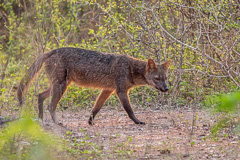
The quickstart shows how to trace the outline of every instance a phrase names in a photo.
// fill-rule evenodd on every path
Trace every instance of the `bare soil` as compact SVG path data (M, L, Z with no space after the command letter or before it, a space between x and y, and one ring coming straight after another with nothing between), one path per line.
M206 111L201 110L193 111L190 109L162 110L150 109L135 109L136 116L142 121L146 122L146 125L137 125L132 122L121 108L116 108L104 107L96 117L93 126L91 126L87 123L90 114L90 110L83 110L76 112L64 111L57 114L59 119L63 126L55 125L50 118L49 113L45 113L44 127L45 129L70 140L70 143L76 142L80 142L84 140L100 146L101 154L111 154L111 156L102 156L106 158L99 157L96 159L121 159L116 155L121 153L124 154L123 159L240 159L240 150L239 137L227 133L227 130L219 134L219 136L214 138L210 133L211 126L214 124L217 117L210 116ZM66 135L67 130L71 132L71 135Z

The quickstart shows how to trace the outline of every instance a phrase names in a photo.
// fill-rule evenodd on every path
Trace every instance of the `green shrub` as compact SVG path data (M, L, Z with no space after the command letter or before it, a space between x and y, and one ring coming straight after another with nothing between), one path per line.
M28 112L26 112L23 117L19 119L9 123L4 129L0 131L0 159L14 159L12 160L19 159L41 159L48 160L56 159L56 149L58 152L61 148L61 145L58 144L56 136L51 135L45 132L39 124L35 121L34 120Z
M239 113L240 109L240 92L232 92L234 93L226 94L221 94L216 96L208 97L205 104L208 105L213 106L213 112L214 114L218 114L218 118L217 124L212 127L211 132L214 134L212 135L217 135L220 131L221 130L228 127L232 127L234 132L234 133L239 134L240 132L240 123L239 119L240 117ZM220 113L222 114L219 115L219 112Z

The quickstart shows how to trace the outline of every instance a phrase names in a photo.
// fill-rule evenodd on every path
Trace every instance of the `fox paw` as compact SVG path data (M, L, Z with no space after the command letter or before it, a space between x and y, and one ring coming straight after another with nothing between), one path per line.
M145 122L140 122L142 121L138 122L135 124L145 125Z
M94 125L93 120L90 120L88 121L89 125L93 126Z

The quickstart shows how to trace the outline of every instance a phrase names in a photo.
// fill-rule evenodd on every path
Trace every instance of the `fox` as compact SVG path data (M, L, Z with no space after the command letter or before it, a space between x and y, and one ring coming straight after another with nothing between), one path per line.
M89 125L94 125L93 120L104 104L113 93L115 93L128 116L135 124L146 124L135 117L129 98L129 90L137 86L143 86L148 85L162 92L166 92L169 90L166 83L168 70L172 60L170 60L160 64L159 63L155 63L153 59L149 59L146 61L135 58L130 56L110 53L104 53L85 49L66 47L68 48L61 48L50 51L40 55L30 67L24 77L22 78L17 90L17 97L20 105L23 105L24 97L31 83L40 72L44 65L45 67L45 71L51 85L44 91L38 94L38 115L39 119L43 120L43 103L45 99L51 96L52 98L48 107L52 119L54 123L59 124L56 114L57 105L68 88L69 85L74 82L76 84L83 87L87 87L101 89L101 91L97 98L92 110L88 121Z

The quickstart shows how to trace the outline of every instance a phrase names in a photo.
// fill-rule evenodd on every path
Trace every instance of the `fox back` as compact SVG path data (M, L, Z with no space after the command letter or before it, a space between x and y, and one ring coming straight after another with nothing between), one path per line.
M148 71L152 71L158 69L160 75L166 79L166 73L168 66L164 67L160 65L150 66L153 67L148 69L150 70L146 70L147 62L125 55L107 54L94 51L87 50L75 48L61 48L51 51L56 53L46 60L45 68L48 76L56 79L60 81L68 80L76 83L81 86L91 87L98 88L108 88L115 89L117 84L115 83L118 77L121 79L121 74L127 75L129 86L152 84L146 81L144 74ZM154 80L154 76L149 76L149 81Z

